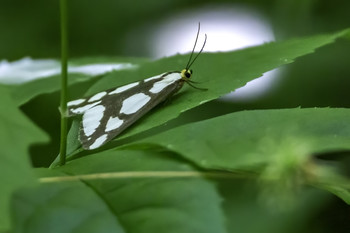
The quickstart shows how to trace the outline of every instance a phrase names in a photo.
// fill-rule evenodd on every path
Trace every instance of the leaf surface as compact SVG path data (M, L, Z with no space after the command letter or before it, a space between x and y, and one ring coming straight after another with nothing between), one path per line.
M9 203L12 193L17 189L23 186L36 184L35 176L30 165L28 149L30 144L47 141L47 136L30 122L16 107L13 101L10 97L9 91L4 87L0 85L0 97L1 101L0 108L0 142L1 146L0 161L0 181L1 185L0 204L0 230L5 230L10 227L9 216Z
M194 168L183 161L176 159L173 154L142 151L106 151L73 161L62 167L55 170L70 174L78 177L86 186L78 190L81 185L72 189L77 191L73 194L68 190L56 193L55 198L41 198L41 188L33 193L25 193L21 195L30 201L31 213L24 216L20 203L16 207L16 218L21 223L25 222L29 225L35 225L35 221L42 224L55 221L58 212L61 216L60 221L64 221L65 225L56 224L55 232L67 232L65 227L75 225L78 229L83 228L86 222L76 218L77 212L83 211L85 216L91 216L90 221L95 221L99 216L92 216L93 210L85 199L85 190L88 186L95 195L89 199L91 206L99 206L102 201L104 206L108 206L110 212L106 217L117 219L123 231L115 231L110 224L109 232L155 232L210 233L215 232L222 233L226 232L223 213L221 209L221 199L214 184L210 181L200 177L176 177L178 173L197 172ZM64 180L65 176L59 176L46 192L55 192L55 185L62 186L64 182L73 182ZM44 220L40 220L38 213L44 207L46 211ZM46 232L43 228L31 228L37 233ZM94 228L85 232L104 232ZM170 176L165 173L171 171ZM155 174L150 176L148 172ZM67 199L67 203L61 200Z
M350 201L349 181L324 168L310 165L311 160L313 155L317 154L350 150L350 109L321 108L303 109L296 109L266 110L258 110L237 112L211 119L182 126L142 140L141 143L160 145L179 154L203 168L210 169L232 171L236 172L242 170L250 171L255 173L264 172L264 166L267 170L272 167L272 177L281 177L291 169L300 169L307 173L303 179L307 180L307 175L313 177L309 182L316 186L330 191L342 198L346 202Z
M222 96L238 88L243 86L248 82L259 77L266 72L284 65L291 63L297 58L312 53L317 49L333 42L338 38L348 36L350 30L345 30L337 33L313 36L265 44L260 46L252 47L236 51L219 53L202 53L193 66L194 73L191 79L195 81L200 82L200 86L208 88L208 91L201 91L193 89L187 85L167 103L158 108L147 115L119 138L130 136L145 131L175 118L181 113L204 103ZM112 86L119 86L131 82L157 75L164 72L176 70L182 70L187 62L189 55L178 55L143 64L138 70L131 72L125 73L125 77L121 78L114 77L115 74L111 74L103 78L93 85L86 95L90 95L109 88ZM207 39L210 40L210 34Z

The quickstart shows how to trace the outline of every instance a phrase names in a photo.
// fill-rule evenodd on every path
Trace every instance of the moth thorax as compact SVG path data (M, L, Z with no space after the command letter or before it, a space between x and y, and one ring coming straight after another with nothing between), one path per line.
M181 71L181 75L182 79L185 79L186 80L190 78L193 72L193 71L188 69L184 69Z

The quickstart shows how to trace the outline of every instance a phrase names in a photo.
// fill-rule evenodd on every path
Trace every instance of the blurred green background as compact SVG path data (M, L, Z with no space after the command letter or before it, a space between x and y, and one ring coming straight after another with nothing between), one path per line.
M127 1L105 0L88 2L81 0L69 1L69 19L70 55L75 57L101 55L126 56L147 56L147 49L134 51L134 54L127 54L124 48L126 40L131 38L127 35L136 28L144 26L149 27L185 10L194 10L204 6L245 6L257 10L267 18L271 24L277 39L301 36L338 30L349 26L349 12L350 2L343 0L326 1L306 0L273 0L260 1L256 0L244 1L192 1L150 0L146 2L139 0ZM0 59L14 60L28 55L37 58L59 57L59 6L57 1L33 0L29 1L21 0L2 0L0 11L0 26L1 30L0 39ZM137 44L145 43L144 30L137 36L133 37L138 48L143 48Z
M350 2L345 0L325 1L308 0L242 1L190 1L150 0L146 2L138 0L130 1L121 1L105 0L88 2L81 0L69 1L69 31L70 57L102 56L134 56L151 57L150 41L155 35L149 35L162 22L172 17L180 18L181 12L195 11L200 8L206 7L215 10L215 7L246 7L255 11L262 15L270 25L276 40L336 31L348 27L350 20ZM279 86L271 90L268 94L249 102L255 106L268 107L293 107L334 106L349 107L347 87L349 71L348 61L350 48L347 42L339 41L334 44L321 49L317 53L302 58L286 68L278 82ZM33 0L29 1L19 0L2 0L0 11L0 59L6 59L12 61L27 56L35 58L59 58L60 54L59 13L59 6L57 1ZM192 40L195 29L191 32L178 30L176 33ZM172 40L164 42L171 46ZM247 100L243 106L246 108ZM193 20L198 22L198 17Z
M215 6L233 7L240 6L250 8L262 15L270 25L277 41L297 37L333 32L350 27L350 1L342 0L325 1L307 0L252 0L248 1L178 0L151 0L145 1L137 0L127 1L105 0L95 1L69 0L69 55L74 58L100 56L152 57L149 33L158 25L171 17L176 17L185 11L193 11L202 7L216 8ZM247 109L258 109L304 107L350 107L350 64L350 43L344 39L320 49L315 53L301 58L283 69L276 85L265 94L249 100L235 99L231 102L223 101L213 101L183 114L180 118L170 124L177 125L183 122L196 121L231 112ZM59 1L33 0L0 0L0 60L5 59L12 61L27 56L34 58L60 58ZM23 106L22 110L38 125L50 135L52 140L50 144L34 146L31 150L34 166L47 166L58 153L59 125L59 115L57 110L59 93L41 95ZM317 232L350 232L350 208L342 202L335 198L320 211L318 218L310 220L309 225L310 229L317 229ZM177 31L192 41L193 33L187 36L187 31ZM91 83L78 84L83 88L87 88ZM345 153L335 158L342 159L349 154ZM46 115L42 114L42 109L46 109ZM335 156L330 154L326 159Z

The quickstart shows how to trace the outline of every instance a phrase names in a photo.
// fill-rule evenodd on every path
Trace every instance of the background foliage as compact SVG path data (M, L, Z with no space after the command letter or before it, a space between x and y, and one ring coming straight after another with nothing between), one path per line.
M346 178L349 168L350 132L348 122L350 61L349 34L334 33L349 27L349 1L256 1L234 1L256 7L269 19L279 42L231 53L219 54L203 54L195 65L197 79L212 90L204 93L187 88L167 104L158 108L117 140L99 151L81 153L65 167L53 169L39 168L48 167L57 155L59 146L58 77L22 85L1 87L1 162L0 231L7 232L12 221L12 232L74 232L152 232L156 229L165 232L349 232L349 183ZM120 71L89 79L71 76L70 94L74 98L101 90L113 85L118 85L173 69L180 69L188 57L180 55L155 61L130 57L148 57L147 43L141 35L133 37L137 50L126 50L125 45L130 32L162 21L170 14L214 3L210 1L118 1L106 0L95 2L69 1L70 56L82 63L84 57L92 57L91 61L101 60L100 56L116 56L115 61L131 62L140 66L138 70ZM2 0L0 10L0 59L14 60L27 56L37 58L59 58L59 19L58 2L38 0L28 1ZM223 102L216 99L267 71L287 63L280 84L262 98L246 102ZM37 181L39 177L121 173L126 171L128 177L83 179L66 182L59 180L49 182ZM168 171L188 175L181 178L165 175ZM149 174L128 173L156 171L163 177L154 177ZM207 178L196 177L197 172L208 172ZM215 3L227 4L233 1L215 1ZM202 101L208 102L199 106Z

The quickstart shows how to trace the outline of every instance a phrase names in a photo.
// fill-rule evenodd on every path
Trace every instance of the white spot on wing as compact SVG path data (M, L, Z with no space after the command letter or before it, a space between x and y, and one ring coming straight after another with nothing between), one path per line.
M132 114L138 111L139 110L146 104L150 101L151 97L147 95L142 93L138 93L124 100L122 107L120 112L126 114Z
M103 117L105 109L105 107L101 105L98 105L86 111L84 115L83 116L82 123L84 132L87 137L91 136L93 134L100 124L100 121Z
M109 95L120 93L133 87L137 86L139 83L140 82L136 82L134 83L128 84L124 86L116 88L115 90L109 93Z
M83 106L75 109L71 109L71 112L75 114L81 114L93 107L99 104L100 103L102 102L100 101L97 102Z
M106 125L106 127L105 131L107 132L118 128L122 125L124 121L120 119L117 117L113 117L111 116L108 121Z
M86 100L84 99L76 99L78 100L74 100L67 103L67 105L68 107L73 106L79 105L80 104L84 102Z
M164 73L162 74L148 78L143 81L146 82L156 79L158 79L164 75L166 73Z
M151 93L158 93L168 86L177 81L181 79L181 74L179 73L173 73L166 75L163 79L155 83L154 84L152 88L150 90Z
M91 145L90 145L89 149L95 149L99 147L103 144L104 144L104 143L107 139L107 134L105 134L96 139L94 143Z
M105 92L101 92L96 94L89 99L88 102L91 102L99 100L108 93L104 91Z

